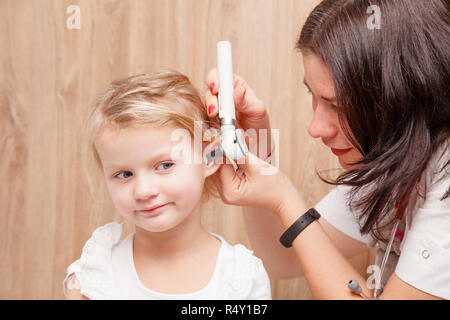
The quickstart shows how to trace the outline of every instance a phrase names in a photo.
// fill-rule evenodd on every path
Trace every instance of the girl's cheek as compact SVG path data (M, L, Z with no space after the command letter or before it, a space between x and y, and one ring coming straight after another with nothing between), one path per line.
M169 176L165 179L164 184L165 185L164 190L172 197L178 198L184 194L189 192L189 185L188 180L190 179L183 174L179 174L177 175L173 175Z
M129 200L127 201L129 190L127 190L126 186L122 185L113 182L108 184L108 189L112 200L115 206L119 208L123 208L126 207Z
M198 193L198 189L203 187L203 182L200 175L197 167L189 166L185 166L180 170L175 174L171 176L168 186L171 194L179 199L189 197L189 198L194 197L195 194Z

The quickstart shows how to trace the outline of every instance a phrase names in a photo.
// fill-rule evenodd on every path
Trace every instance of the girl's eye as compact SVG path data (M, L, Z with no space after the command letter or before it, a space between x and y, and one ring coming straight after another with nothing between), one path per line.
M121 172L115 176L118 177L120 179L125 179L132 175L133 174L129 171L125 171ZM124 176L126 177L121 177L122 174L126 175Z
M174 164L173 163L165 162L166 163L162 163L156 168L161 168L162 166L162 170L167 170L171 168Z

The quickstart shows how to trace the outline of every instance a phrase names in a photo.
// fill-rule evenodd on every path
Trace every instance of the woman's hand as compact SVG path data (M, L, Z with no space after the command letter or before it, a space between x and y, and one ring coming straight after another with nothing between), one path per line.
M244 79L238 75L234 73L234 98L236 113L236 119L237 127L244 130L255 129L258 134L258 144L259 142L259 129L267 129L267 153L274 149L271 146L270 120L266 109L261 100L257 97L252 89L248 85ZM208 115L211 119L218 115L218 90L220 85L218 76L217 69L212 69L207 76L206 82L208 89L205 94L205 99ZM259 144L257 150L259 150Z
M274 212L279 212L284 205L287 197L297 194L295 188L287 177L276 167L260 159L250 151L245 158L238 161L238 172L227 159L215 159L223 164L213 176L213 180L220 194L223 201L227 204L264 208ZM255 129L259 135L259 129L268 129L267 151L273 151L271 144L270 123L267 111L262 102L255 94L243 78L234 74L234 99L236 110L236 125L244 130ZM217 97L219 86L218 71L214 69L209 72L206 82L209 89L205 95L205 99L209 117L215 117L218 113L218 101ZM258 143L266 143L262 138Z
M291 197L298 194L295 188L287 177L277 168L253 155L250 151L243 160L240 158L237 171L226 159L216 159L215 161L223 160L223 164L212 177L213 180L224 203L234 205L255 207L267 209L272 212L279 213L283 211L285 204L293 198Z

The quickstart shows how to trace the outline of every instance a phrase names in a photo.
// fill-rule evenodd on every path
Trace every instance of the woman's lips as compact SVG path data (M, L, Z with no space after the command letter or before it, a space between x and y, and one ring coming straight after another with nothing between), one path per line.
M345 154L351 150L352 150L352 148L346 149L337 149L331 148L331 150L335 155L339 157L340 156L341 156Z

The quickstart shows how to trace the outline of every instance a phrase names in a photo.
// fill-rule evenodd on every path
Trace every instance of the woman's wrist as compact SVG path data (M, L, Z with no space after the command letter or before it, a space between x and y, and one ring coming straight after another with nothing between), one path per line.
M279 189L284 191L282 195L280 196L280 200L276 208L275 213L279 216L283 223L285 227L289 227L299 216L305 213L308 209L305 202L300 194L296 188L290 180L284 175L284 180L283 187Z

